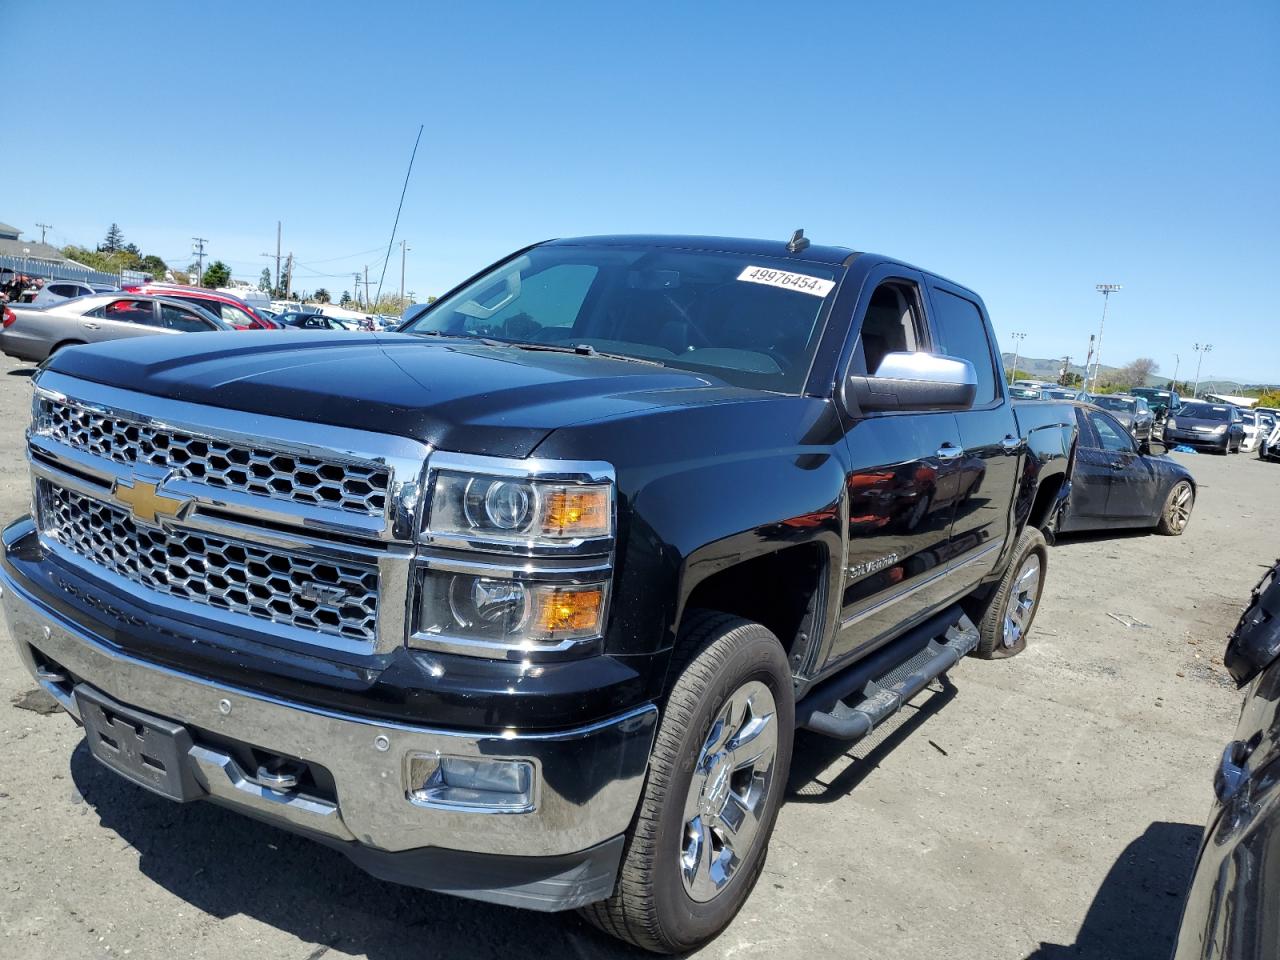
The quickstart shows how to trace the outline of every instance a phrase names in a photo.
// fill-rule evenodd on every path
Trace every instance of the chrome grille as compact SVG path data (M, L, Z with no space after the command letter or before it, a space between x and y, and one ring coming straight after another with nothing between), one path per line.
M164 529L137 524L126 510L41 480L40 491L42 532L74 553L111 572L156 591L188 601L313 632L374 643L377 635L378 578L376 567L302 557L202 533Z
M36 413L36 429L49 437L83 452L124 464L146 464L172 471L172 475L218 488L355 513L382 515L386 508L389 471L382 465L331 461L191 434L115 415L107 415L81 406L45 397Z

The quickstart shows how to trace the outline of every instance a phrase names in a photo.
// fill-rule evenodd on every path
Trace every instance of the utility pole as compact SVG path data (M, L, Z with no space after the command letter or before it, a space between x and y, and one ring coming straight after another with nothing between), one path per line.
M1068 386L1067 379L1070 372L1071 355L1067 355L1063 359L1062 365L1059 378L1059 384L1063 386Z
M361 306L361 291L360 287L361 283L361 278L360 274L357 270L354 274L354 285L353 287L358 308Z
M401 273L400 284L400 293L399 297L403 309L405 294L405 269L406 253L408 249L406 240L401 239L402 255Z
M363 309L367 310L370 309L369 296L368 265L365 265L364 270L364 284L365 288L364 305Z
M46 231L53 229L53 225L38 223L34 225L41 229L41 244L45 244Z
M1175 352L1175 370L1170 386L1171 391L1176 390L1177 376L1180 365L1180 355Z
M203 260L205 256L205 245L208 241L204 238L193 237L193 242L194 246L193 253L197 258L197 286L202 285L203 267Z
M1200 383L1201 365L1205 353L1211 352L1213 345L1196 343L1192 347L1199 355L1197 362L1195 385L1193 389L1193 398L1197 398Z
M285 279L285 300L291 299L292 272L294 256L292 252L290 252L287 259L287 263Z
M1021 341L1025 338L1026 334L1021 332L1014 332L1011 335L1015 343L1015 351L1012 369L1009 375L1010 384L1016 376Z
M1093 380L1092 384L1093 388L1090 392L1095 392L1100 367L1103 336L1110 293L1121 291L1121 284L1096 284L1095 289L1104 295L1104 307L1097 342L1097 352L1095 360Z
M1090 366L1093 360L1095 343L1095 336L1090 334L1089 345L1083 370L1083 374L1082 385L1087 393L1089 389L1089 380Z
M281 232L282 228L281 221L277 220L277 239L276 262L276 289L279 290L281 285Z

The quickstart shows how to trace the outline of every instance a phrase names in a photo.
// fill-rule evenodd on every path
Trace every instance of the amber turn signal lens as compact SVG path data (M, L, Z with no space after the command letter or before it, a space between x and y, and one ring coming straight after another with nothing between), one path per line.
M540 591L535 598L536 605L534 614L535 632L549 639L567 634L578 635L593 635L602 631L601 616L604 606L604 587L601 583L588 586L566 588L560 587Z
M609 490L605 486L581 486L577 487L561 487L550 492L546 499L543 516L543 534L561 537L587 537L608 535L611 527Z

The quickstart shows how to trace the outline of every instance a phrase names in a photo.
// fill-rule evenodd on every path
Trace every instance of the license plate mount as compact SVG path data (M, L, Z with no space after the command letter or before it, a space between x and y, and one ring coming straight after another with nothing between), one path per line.
M78 684L73 691L91 753L100 763L137 785L174 801L185 802L200 798L204 794L192 772L189 755L193 742L190 732L180 724L133 709L84 684Z

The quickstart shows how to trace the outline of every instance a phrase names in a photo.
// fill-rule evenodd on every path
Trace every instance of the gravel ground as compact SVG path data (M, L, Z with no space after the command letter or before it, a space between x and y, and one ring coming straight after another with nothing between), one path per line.
M1051 551L1048 590L1026 654L1005 662L967 661L900 715L895 724L852 749L804 734L797 746L790 801L783 807L763 878L737 921L701 957L879 957L972 960L1167 958L1210 794L1212 767L1238 715L1240 697L1221 666L1224 640L1263 564L1277 555L1279 464L1203 455L1184 457L1200 483L1199 502L1186 536L1176 539L1144 534L1073 538ZM570 916L553 917L478 904L381 883L361 873L339 854L208 804L174 805L131 786L94 764L68 716L49 712L7 643L0 643L0 958L216 958L245 955L298 959L540 956L637 956ZM24 513L29 494L21 447L29 394L27 368L0 358L0 516Z

